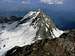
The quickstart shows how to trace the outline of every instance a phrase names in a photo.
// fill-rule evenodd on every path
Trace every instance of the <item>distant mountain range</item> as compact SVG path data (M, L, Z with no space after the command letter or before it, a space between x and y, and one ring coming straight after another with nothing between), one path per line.
M14 16L6 17L0 16L0 24L3 23L11 23L18 20L20 20L24 17L20 17Z

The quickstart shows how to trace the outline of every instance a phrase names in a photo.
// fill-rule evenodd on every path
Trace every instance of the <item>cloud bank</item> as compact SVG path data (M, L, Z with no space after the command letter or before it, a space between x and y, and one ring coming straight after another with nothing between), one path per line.
M39 0L43 3L48 4L63 4L63 1L65 0Z

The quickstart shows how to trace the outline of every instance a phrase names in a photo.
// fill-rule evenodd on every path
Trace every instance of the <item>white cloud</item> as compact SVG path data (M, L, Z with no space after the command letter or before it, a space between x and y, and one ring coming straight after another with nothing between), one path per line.
M39 0L43 3L50 4L63 4L63 1L65 0Z
M29 4L30 2L30 0L22 0L21 3L24 4Z

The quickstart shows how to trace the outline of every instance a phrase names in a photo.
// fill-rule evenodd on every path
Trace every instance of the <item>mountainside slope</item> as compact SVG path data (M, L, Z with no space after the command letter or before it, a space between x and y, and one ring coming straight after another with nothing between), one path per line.
M24 47L19 47L17 46L11 49L7 52L6 56L75 56L75 30L74 30L72 31L71 31L65 34L62 34L59 38L51 39L47 39L49 38L45 39L39 40L34 43L30 45L22 46Z
M11 24L6 26L5 29L3 29L0 35L0 56L4 53L6 53L6 51L16 46L20 46L21 47L25 45L29 45L29 44L33 43L39 39L43 39L47 38L52 39L58 37L64 33L64 31L62 31L57 28L56 27L54 23L50 17L49 17L39 10L37 11L31 11L20 20L18 21L16 21Z

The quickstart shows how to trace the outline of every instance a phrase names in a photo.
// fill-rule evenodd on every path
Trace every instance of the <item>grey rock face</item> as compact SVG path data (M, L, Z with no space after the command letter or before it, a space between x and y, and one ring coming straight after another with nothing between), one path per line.
M53 28L57 28L56 27L52 21L53 20L42 12L40 12L36 18L32 20L31 24L29 24L35 28L38 28L38 31L36 33L36 37L35 38L43 37L44 38L50 37L51 39L53 32L52 28L53 30Z

